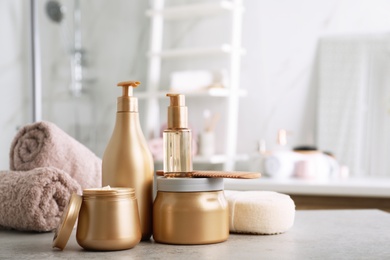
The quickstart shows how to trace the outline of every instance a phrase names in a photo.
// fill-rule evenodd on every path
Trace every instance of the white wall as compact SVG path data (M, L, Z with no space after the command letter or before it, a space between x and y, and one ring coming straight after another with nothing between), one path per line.
M243 43L249 54L243 59L242 74L242 86L247 89L250 94L241 105L240 116L240 125L247 126L240 129L239 134L244 137L240 143L238 149L244 151L255 148L255 141L262 138L266 139L269 149L275 144L277 130L283 128L292 132L289 138L291 145L314 144L315 140L315 126L317 83L315 67L316 50L319 37L324 34L358 34L390 31L390 18L387 13L390 8L390 2L382 0L371 1L367 0L353 1L349 0L341 1L336 0L324 1L297 0L293 1L267 1L245 0L246 8L243 37ZM250 125L247 118L251 118Z
M316 45L319 34L325 30L337 1L320 1L299 0L295 1L246 1L246 9L243 36L243 44L247 50L248 54L243 60L241 85L248 90L249 96L242 101L240 113L240 125L245 126L239 130L239 134L244 137L237 148L242 151L250 149L255 150L256 140L265 139L268 148L272 149L276 142L277 133L278 129L285 129L289 131L288 142L292 145L314 143L315 111L316 88L313 83L312 72L314 68ZM250 124L247 123L250 117Z
M291 131L290 145L313 144L315 140L316 90L314 70L317 40L322 33L346 33L389 29L387 1L378 0L342 1L337 0L325 1L296 0L291 1L244 0L246 11L244 15L243 34L243 44L247 51L242 63L241 87L248 91L249 95L241 100L240 111L238 152L251 152L255 150L257 139L266 139L269 149L275 144L277 130L283 128ZM72 28L70 13L67 13L63 24L57 25L49 21L43 11L45 1L40 0L41 14L44 84L44 118L56 123L66 131L79 139L101 156L110 135L115 116L115 101L120 92L115 86L118 81L136 79L146 83L146 62L145 53L147 49L148 21L144 15L149 1L130 1L126 0L110 1L97 0L81 1L83 42L86 52L88 74L91 80L85 83L87 93L80 98L73 98L69 92L69 50L66 46L64 36L71 35L65 27ZM1 93L0 114L1 135L0 168L4 169L8 168L8 155L9 145L15 132L15 126L22 125L29 121L27 103L22 93L28 81L27 45L26 1L2 0L0 4L0 32L2 43L0 53L0 89ZM175 42L165 44L200 43L193 39L208 38L217 41L220 34L212 31L208 34L201 29L208 26L200 21L193 23L188 31L195 32L195 36L186 36L187 32L174 36ZM227 31L222 21L212 21L223 31ZM200 114L196 114L194 125L202 125ZM61 0L71 10L73 1Z
M17 128L29 122L31 112L28 108L31 101L30 96L29 81L28 46L27 23L26 19L28 12L26 1L2 0L0 3L0 169L9 169L9 152L11 143L14 136L16 134Z

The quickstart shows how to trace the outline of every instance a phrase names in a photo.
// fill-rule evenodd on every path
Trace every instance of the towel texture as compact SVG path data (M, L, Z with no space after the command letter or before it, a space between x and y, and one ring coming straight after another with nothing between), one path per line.
M10 169L18 171L28 171L40 167L54 167L63 170L69 174L80 184L82 188L92 188L101 187L101 159L99 158L85 146L67 134L54 124L49 122L37 122L39 123L30 124L21 128L13 140L10 150Z
M292 199L287 195L270 191L233 191L225 190L225 196L229 205L230 232L237 233L265 234L269 235L282 233L287 231L293 226L295 214L295 205Z
M24 231L50 231L56 228L59 224L63 212L69 200L72 193L76 193L81 194L81 186L65 172L52 167L46 167L44 168L37 168L33 170L25 172L0 171L0 224L3 228L14 229Z

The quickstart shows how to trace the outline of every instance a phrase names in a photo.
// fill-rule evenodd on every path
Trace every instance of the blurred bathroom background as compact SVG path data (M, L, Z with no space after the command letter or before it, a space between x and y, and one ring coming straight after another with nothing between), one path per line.
M239 88L246 91L247 95L239 99L236 154L248 154L248 160L237 162L236 169L254 169L260 139L270 151L277 147L277 134L280 129L287 130L287 146L314 146L332 153L344 165L350 169L350 176L390 177L390 108L390 0L301 0L287 1L243 0L244 9L241 41L246 53L242 58ZM41 64L41 119L54 122L101 157L111 134L115 120L116 98L120 93L115 83L126 80L138 80L143 82L136 93L146 92L148 79L148 53L150 34L150 18L144 14L151 7L151 1L124 0L106 1L102 0L0 0L0 127L0 169L8 169L10 144L18 128L33 121L31 22L31 3L36 3L37 25L34 35L40 51L35 53ZM177 25L167 24L163 47L168 49L188 44L201 45L203 40L223 42L228 26L224 18L194 19ZM192 98L188 103L191 127L199 133L203 126L205 103L210 103L210 109L222 115L214 131L219 135L225 135L224 122L228 116L212 102ZM145 101L140 99L140 116L144 130L147 123ZM201 1L165 0L167 6L189 4ZM218 138L215 149L223 153L225 139ZM180 67L185 69L199 60L180 61ZM168 90L169 80L166 72L160 81ZM218 64L214 56L204 58L210 63ZM164 69L178 67L167 62Z

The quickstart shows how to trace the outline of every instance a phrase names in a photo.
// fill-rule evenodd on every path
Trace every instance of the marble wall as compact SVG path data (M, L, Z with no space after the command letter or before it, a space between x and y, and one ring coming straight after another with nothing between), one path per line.
M287 129L291 134L288 139L291 145L314 144L316 139L315 132L315 127L317 92L316 55L318 39L324 35L359 34L382 32L388 32L390 28L390 21L386 11L389 7L389 2L380 0L370 1L366 0L352 1L348 0L314 1L307 0L285 1L258 1L250 0L245 2L247 9L245 16L243 36L243 44L249 53L243 60L241 83L251 94L246 98L241 107L240 125L246 125L247 119L246 115L256 114L257 119L251 120L251 125L240 130L241 135L251 137L243 139L239 146L239 150L243 151L254 147L255 139L264 138L270 148L275 144L277 130L281 128Z
M238 152L243 153L254 152L258 139L264 139L270 149L274 146L278 129L284 128L291 132L289 139L290 145L315 144L316 100L316 79L315 68L316 48L319 37L324 34L358 33L390 30L390 23L385 10L389 10L388 1L380 0L345 0L315 1L305 0L285 1L245 0L242 42L247 51L242 61L241 87L250 94L241 100L240 107ZM74 0L60 0L67 10L62 22L57 24L50 21L44 11L45 0L38 0L40 7L40 17L43 66L43 118L54 122L70 134L85 144L101 156L112 130L115 118L115 101L120 92L115 86L118 81L136 79L146 83L147 60L145 54L148 48L149 22L144 13L148 6L148 1L124 0L109 1L99 0L81 0L82 26L82 45L84 50L85 76L82 95L75 97L70 90L70 66L72 53L73 21L72 13ZM28 3L24 1L0 0L1 36L0 63L0 88L1 94L0 111L0 124L2 128L0 156L0 169L8 168L8 149L16 127L31 122L28 85L29 74L28 45ZM165 48L204 44L203 39L216 42L225 40L226 20L218 18L206 21L198 20L180 25L171 25L164 41ZM194 126L202 124L201 111L194 111ZM180 4L188 1L166 1L170 4ZM191 101L190 106L195 107L200 101ZM224 132L222 122L217 131ZM188 65L182 62L183 69Z
M136 1L118 0L114 1L94 0L86 0L80 1L81 14L81 25L83 57L83 71L84 79L82 83L83 89L80 96L76 96L72 93L71 72L72 56L74 52L74 25L73 12L76 1L70 0L63 0L57 1L63 6L64 14L62 21L58 23L51 21L45 11L46 0L37 0L39 14L40 36L42 56L43 106L43 119L54 122L71 135L93 150L97 155L101 156L112 130L115 118L116 104L116 98L121 92L116 86L116 82L131 79L137 79L145 82L146 61L145 54L148 47L147 42L149 24L144 12L148 6L148 1ZM32 122L31 101L29 27L29 1L1 0L0 5L0 30L1 38L0 61L0 94L1 98L0 107L1 112L0 117L1 132L0 169L8 169L9 160L8 156L10 144L18 128Z
M27 32L28 32L27 26L28 6L25 1L2 0L0 3L0 128L0 169L8 169L9 165L8 154L12 140L18 128L31 120L31 93L29 88L30 82L29 74L30 70L28 52L29 45Z

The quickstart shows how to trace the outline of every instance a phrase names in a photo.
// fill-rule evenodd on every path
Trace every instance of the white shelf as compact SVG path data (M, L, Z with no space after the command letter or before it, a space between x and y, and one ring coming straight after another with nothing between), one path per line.
M221 1L213 3L201 3L186 5L182 5L169 7L162 9L151 9L146 11L146 15L150 17L157 16L163 16L165 20L169 20L190 19L200 17L216 15L222 13L231 11L237 8L244 10L243 6L239 5L238 6L234 5L231 1Z
M237 155L233 158L229 158L228 156L224 155L215 155L207 157L201 156L195 156L193 159L193 163L197 163L214 164L218 164L227 163L225 162L229 160L238 161L245 161L249 159L249 156L244 154L240 154L242 155Z
M223 44L222 46L212 47L187 48L185 49L172 49L164 50L160 52L150 52L147 54L149 57L172 58L176 58L203 55L201 56L212 55L224 55L231 54L237 51L238 52L242 55L245 55L246 51L242 48L238 49L233 48L231 45L227 44Z
M390 198L390 179L376 179L370 178L360 179L354 178L338 180L318 181L313 180L291 179L279 180L268 178L261 178L245 182L242 180L225 179L225 189L234 190L263 190L279 192L294 195L307 195L330 196L353 196L360 197L358 196L371 197L385 197Z
M144 92L135 93L135 96L146 100L147 115L145 122L148 136L158 136L160 127L158 117L160 109L159 98L163 98L169 90L161 90L162 67L164 59L183 58L187 58L190 65L193 58L198 58L203 59L206 65L210 59L216 59L225 58L225 66L229 72L229 84L223 88L211 88L204 91L190 92L180 92L188 98L206 97L225 97L227 102L221 102L220 106L224 105L227 116L224 128L226 132L224 143L224 155L207 158L197 157L193 159L195 163L223 164L223 169L229 171L234 170L234 162L241 157L236 155L237 133L239 98L246 95L246 91L239 88L240 80L240 76L241 56L246 53L241 44L242 16L244 9L243 4L243 0L223 0L212 2L206 2L164 7L164 0L151 0L151 10L146 11L146 15L150 17L151 35L149 39L150 43L150 47L146 57L149 59L148 68L147 90ZM199 47L193 46L180 49L163 49L164 23L169 20L173 21L182 22L182 19L189 19L209 16L221 14L230 20L227 24L231 27L230 41L221 43L221 45L213 46ZM211 33L214 31L210 28Z
M181 94L185 94L187 98L194 97L227 97L231 94L235 93L229 90L231 89L221 88L210 88L201 91L191 92L180 92ZM149 91L139 92L134 91L134 96L140 99L155 98L165 98L167 93L179 93L174 91L166 90L168 91L147 92ZM247 95L247 91L242 89L239 89L237 93L238 96L243 97Z

